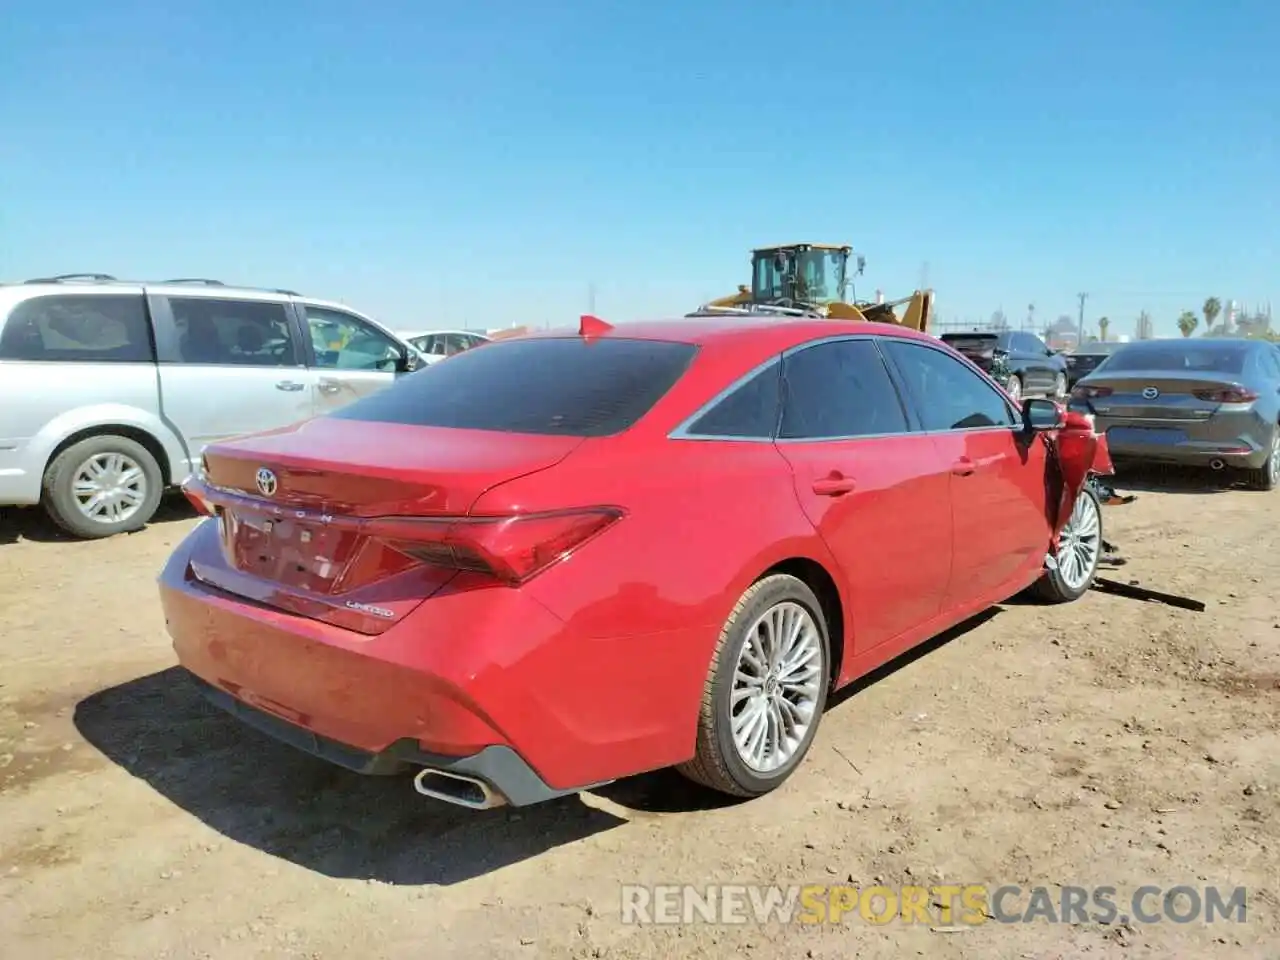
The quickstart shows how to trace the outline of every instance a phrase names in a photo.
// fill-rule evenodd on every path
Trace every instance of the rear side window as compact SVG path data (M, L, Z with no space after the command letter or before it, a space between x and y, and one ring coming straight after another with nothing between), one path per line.
M750 439L772 439L778 423L780 396L780 364L775 361L725 396L692 423L686 432L690 436Z
M178 339L178 360L186 364L255 366L297 366L296 346L284 304L279 302L193 297L168 297Z
M128 294L101 294L97 295L52 295L24 300L14 308L0 332L0 359L32 361L147 363L155 360L153 339L143 296Z
M482 349L464 351L444 363L433 364L329 415L343 419L466 429L588 437L611 435L626 430L643 417L686 371L697 350L695 345L674 342L606 338L593 341L577 337L515 339L488 344Z
M826 439L906 433L908 426L903 406L875 344L869 340L823 342L785 357L782 370L783 392L783 412L779 437L786 439Z

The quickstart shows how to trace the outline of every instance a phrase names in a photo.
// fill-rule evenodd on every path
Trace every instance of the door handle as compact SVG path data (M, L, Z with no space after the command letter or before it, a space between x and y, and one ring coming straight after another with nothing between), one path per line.
M974 463L969 457L961 457L952 465L951 470L952 474L958 476L968 476L974 473L976 468Z
M340 391L342 387L340 382L332 379L322 378L319 382L319 389L325 393L336 393Z
M279 390L290 392L296 392L304 389L304 384L299 382L286 380L277 382L275 386Z
M856 481L836 471L832 471L828 476L814 481L812 485L813 492L818 495L836 497L852 492L856 489Z

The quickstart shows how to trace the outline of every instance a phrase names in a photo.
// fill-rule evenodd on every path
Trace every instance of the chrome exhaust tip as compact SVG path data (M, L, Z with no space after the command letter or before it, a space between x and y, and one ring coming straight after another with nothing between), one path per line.
M424 796L476 810L486 810L506 805L508 801L482 780L466 775L427 768L420 771L414 778L414 789Z
M1225 468L1226 464L1221 458L1213 458L1209 463L1210 468L1215 471L1220 471Z

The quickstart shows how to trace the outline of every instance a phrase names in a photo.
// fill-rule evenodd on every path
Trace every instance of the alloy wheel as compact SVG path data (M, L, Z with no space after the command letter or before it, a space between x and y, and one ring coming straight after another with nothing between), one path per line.
M730 704L732 736L739 757L747 767L757 774L771 773L785 766L796 754L816 718L823 672L823 644L821 632L809 610L797 603L789 601L776 604L760 616L748 632L735 668Z
M1087 583L1095 568L1100 554L1100 531L1101 525L1098 505L1093 497L1082 491L1077 498L1070 517L1059 538L1057 557L1058 570L1063 582L1072 590L1078 590Z

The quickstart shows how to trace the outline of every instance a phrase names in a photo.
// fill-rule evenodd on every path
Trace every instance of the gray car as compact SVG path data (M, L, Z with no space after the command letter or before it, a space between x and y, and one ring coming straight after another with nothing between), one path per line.
M1182 339L1140 341L1124 346L1078 382L1071 395L1070 408L1094 414L1098 431L1105 433L1113 460L1175 463L1243 471L1251 486L1270 491L1280 478L1280 353L1268 342L1239 339Z

